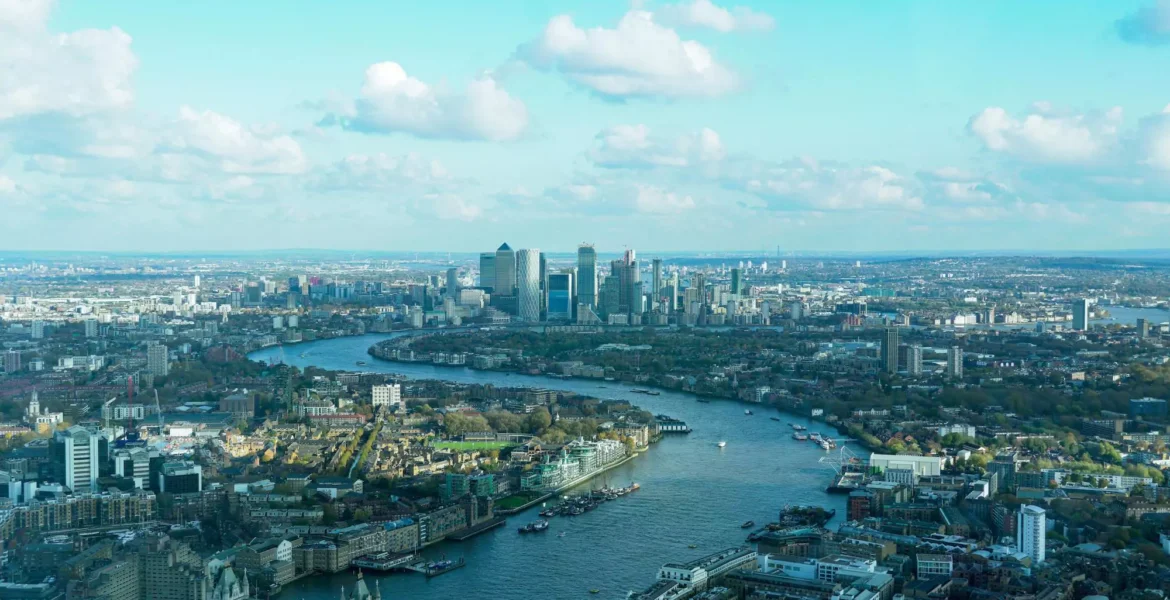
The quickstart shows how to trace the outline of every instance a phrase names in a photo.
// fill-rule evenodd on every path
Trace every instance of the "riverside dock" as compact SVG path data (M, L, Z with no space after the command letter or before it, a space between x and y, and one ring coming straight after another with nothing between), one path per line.
M445 560L430 562L420 561L404 566L405 569L423 574L429 579L466 566L466 560L462 557L455 561Z
M368 570L385 572L397 569L403 569L418 561L418 556L415 554L397 554L385 552L363 556L352 561L352 566L362 569Z

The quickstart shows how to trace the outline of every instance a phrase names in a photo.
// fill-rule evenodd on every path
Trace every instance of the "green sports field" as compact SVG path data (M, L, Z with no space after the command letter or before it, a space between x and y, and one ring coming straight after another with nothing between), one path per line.
M497 441L472 441L468 442L458 441L436 441L433 446L440 449L451 449L463 451L476 450L483 450L502 449L507 447L517 445L513 442Z

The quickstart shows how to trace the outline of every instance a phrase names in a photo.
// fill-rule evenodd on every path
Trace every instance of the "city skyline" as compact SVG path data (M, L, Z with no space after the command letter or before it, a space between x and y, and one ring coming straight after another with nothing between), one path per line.
M565 239L594 241L600 249L635 245L655 252L785 250L806 252L1099 251L1166 247L1161 234L1170 219L1170 84L1152 77L1170 50L1170 1L965 3L778 5L757 0L455 4L399 7L363 3L155 6L136 0L97 4L68 0L0 0L0 66L11 74L0 96L0 249L188 252L300 249L473 252L511 238L554 252L572 252Z

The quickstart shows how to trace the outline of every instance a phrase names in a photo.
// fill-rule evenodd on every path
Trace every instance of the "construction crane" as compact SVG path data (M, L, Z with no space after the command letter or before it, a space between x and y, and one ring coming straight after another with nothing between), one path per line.
M155 403L156 407L156 411L158 418L159 435L161 436L164 431L164 419L163 414L161 411L157 389L154 390Z

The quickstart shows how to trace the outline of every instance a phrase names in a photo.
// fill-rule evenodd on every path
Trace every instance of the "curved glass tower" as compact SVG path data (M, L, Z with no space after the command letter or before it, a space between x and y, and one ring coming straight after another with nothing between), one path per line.
M521 321L530 322L538 322L540 318L541 295L540 286L540 252L536 249L522 249L516 252L516 285L518 305L518 316Z

